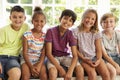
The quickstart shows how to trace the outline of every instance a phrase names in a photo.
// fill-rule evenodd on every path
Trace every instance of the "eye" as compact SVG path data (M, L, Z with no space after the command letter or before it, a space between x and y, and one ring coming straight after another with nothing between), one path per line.
M95 18L92 18L92 20L95 20Z
M73 20L71 19L68 21L73 22Z
M36 22L39 20L34 20Z
M23 18L23 16L19 16L19 18Z
M107 21L102 22L105 23L107 23Z
M12 16L12 18L16 19L17 17L16 16Z
M39 22L43 23L45 21L42 20Z
M115 21L110 21L110 23L113 23Z

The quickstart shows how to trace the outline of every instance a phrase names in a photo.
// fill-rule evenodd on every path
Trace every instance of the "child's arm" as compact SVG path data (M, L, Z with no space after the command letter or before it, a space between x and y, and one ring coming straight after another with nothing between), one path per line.
M71 64L69 68L67 73L66 78L68 77L68 78L72 77L73 71L76 65L78 59L77 54L77 50L76 46L72 46L71 49L73 58L72 59Z
M78 58L79 58L83 61L81 62L84 62L90 65L92 64L92 61L89 59L84 57L82 53L79 53L81 52L77 50Z
M79 52L77 48L77 52L78 58L79 58L83 60L84 60L84 55L83 57L82 53Z
M120 56L120 44L118 44L118 52Z
M101 39L100 38L95 40L96 53L96 57L97 59L95 63L95 66L97 66L100 62L102 58L102 50Z
M106 60L111 64L117 69L120 68L118 64L110 57L108 55L103 45L102 47L102 55L105 60Z
M38 61L35 65L37 68L38 73L39 72L43 63L44 63L45 57L45 48L43 46L43 49L42 49L39 62Z
M116 35L115 38L116 36L117 43L117 47L119 55L120 55L120 32L119 31L115 31Z
M28 45L27 40L23 35L23 56L26 63L31 70L33 66L32 65L29 60L27 52L28 48Z
M62 67L63 66L59 66L61 65L57 63L59 62L57 62L52 54L52 43L50 42L46 42L45 44L45 48L46 50L45 51L46 55L48 58L55 66L59 72L61 76L65 76L66 72L65 71Z

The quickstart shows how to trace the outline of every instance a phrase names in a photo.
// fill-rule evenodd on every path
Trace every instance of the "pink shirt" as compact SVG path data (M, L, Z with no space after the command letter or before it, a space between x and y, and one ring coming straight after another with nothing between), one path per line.
M83 32L79 32L79 29L77 28L73 30L73 33L78 42L79 51L86 57L90 59L94 58L96 55L95 42L95 40L100 39L98 38L102 38L101 37L100 33L94 33L94 34L90 32L88 33Z

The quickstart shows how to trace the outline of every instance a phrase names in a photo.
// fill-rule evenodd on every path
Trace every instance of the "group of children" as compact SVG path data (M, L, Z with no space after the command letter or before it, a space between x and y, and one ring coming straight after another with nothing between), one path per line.
M7 74L8 80L29 80L31 76L34 77L40 78L40 80L52 80L56 80L57 76L59 75L59 76L64 78L64 80L71 80L74 72L76 76L76 80L84 80L84 72L86 72L88 76L88 80L96 80L96 78L97 74L101 75L102 79L103 80L115 80L116 75L120 73L120 54L119 56L120 50L120 32L116 30L114 30L116 25L117 19L113 14L109 13L104 14L101 18L100 23L103 29L102 33L99 31L98 26L98 15L95 9L88 9L83 13L81 21L77 28L70 30L68 29L73 26L75 21L76 21L77 15L72 10L68 9L63 10L61 15L59 19L60 23L54 27L48 29L46 35L42 30L42 29L46 23L46 18L43 12L40 7L35 7L34 13L32 17L32 21L31 21L34 27L31 29L29 29L28 25L24 24L25 18L26 19L24 10L22 7L18 6L14 6L11 10L10 15L11 24L8 25L0 29L0 80L4 80ZM20 53L22 47L22 54L23 58L24 59L20 60ZM68 46L70 47L71 53L68 52L69 49ZM72 53L72 57L70 56ZM64 68L64 67L68 69L64 69ZM47 61L46 59L47 56Z

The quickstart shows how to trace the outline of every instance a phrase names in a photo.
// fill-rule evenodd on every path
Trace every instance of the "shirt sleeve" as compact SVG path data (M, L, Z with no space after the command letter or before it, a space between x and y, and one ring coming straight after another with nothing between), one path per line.
M74 36L72 31L70 31L69 35L70 33L70 37L69 41L70 39L69 46L73 46L77 45L77 40Z
M49 29L46 34L45 41L48 42L52 42L52 33L51 29Z
M102 34L99 32L97 33L95 33L95 40L98 39L102 38Z
M27 37L27 33L26 31L23 35L26 39Z
M75 39L77 39L77 33L76 29L72 29L72 32Z

